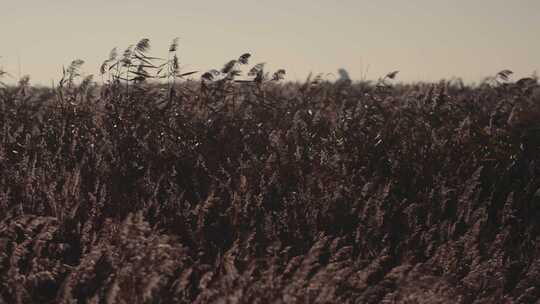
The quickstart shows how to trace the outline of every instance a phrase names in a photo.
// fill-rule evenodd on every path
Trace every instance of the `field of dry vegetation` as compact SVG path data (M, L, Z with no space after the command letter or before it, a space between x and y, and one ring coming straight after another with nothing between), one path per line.
M468 86L456 81L427 84L395 84L396 71L375 82L328 81L315 76L302 83L284 82L285 70L266 73L263 64L251 65L248 53L228 63L221 69L198 74L179 71L176 40L165 59L150 57L148 40L143 40L119 55L114 50L101 68L103 85L79 76L82 61L76 60L63 70L63 79L52 88L33 87L25 77L16 85L0 85L0 303L534 303L540 301L540 127L540 87L535 77L513 81L505 70L478 86Z

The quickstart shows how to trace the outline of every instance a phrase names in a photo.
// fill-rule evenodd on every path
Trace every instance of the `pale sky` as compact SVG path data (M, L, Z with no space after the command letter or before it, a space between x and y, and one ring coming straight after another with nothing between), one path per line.
M503 69L514 70L515 78L527 76L540 69L540 0L446 0L394 0L363 1L359 0L290 0L256 1L230 0L226 1L138 0L1 0L0 15L0 66L17 78L20 63L22 74L30 74L33 83L49 84L60 77L61 67L78 58L85 60L84 73L97 75L99 66L114 46L121 50L143 38L150 38L153 56L166 56L169 43L175 37L180 37L179 55L185 71L221 68L225 62L247 52L253 53L252 63L265 62L270 70L285 68L289 80L305 79L309 73L335 73L338 68L346 68L353 79L375 79L393 70L399 70L398 80L406 82L415 81L431 81L458 76L469 82L476 82Z

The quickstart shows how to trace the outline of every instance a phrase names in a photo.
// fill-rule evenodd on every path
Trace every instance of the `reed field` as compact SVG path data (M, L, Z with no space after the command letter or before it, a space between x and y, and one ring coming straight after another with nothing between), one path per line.
M511 70L503 70L478 85L467 85L457 80L411 84L400 83L397 70L374 81L326 80L324 76L312 76L302 82L287 81L286 69L266 72L264 64L250 62L250 54L241 54L218 69L209 71L183 71L177 54L178 40L174 40L161 58L155 57L146 38L123 51L114 49L101 66L101 75L81 77L85 62L77 59L63 67L61 80L48 87L33 86L27 76L15 84L0 83L0 303L471 303L537 303L540 299L540 86L536 77L513 79Z

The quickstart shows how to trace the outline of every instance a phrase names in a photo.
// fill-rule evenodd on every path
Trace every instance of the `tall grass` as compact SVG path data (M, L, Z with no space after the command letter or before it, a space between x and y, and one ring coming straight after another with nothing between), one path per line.
M75 60L63 70L63 78L55 88L36 88L23 79L17 86L0 86L0 303L480 303L532 303L540 299L539 205L538 150L540 137L537 130L540 96L539 82L533 78L513 82L508 71L497 76L497 80L475 87L449 82L410 85L392 83L398 72L388 74L378 82L325 81L322 77L309 78L305 83L280 82L286 70L267 73L263 64L249 65L250 54L243 54L218 69L206 72L179 71L178 40L173 41L165 58L151 57L149 40L143 39L121 54L114 49L101 67L104 84L98 85L90 78L80 79L81 60Z

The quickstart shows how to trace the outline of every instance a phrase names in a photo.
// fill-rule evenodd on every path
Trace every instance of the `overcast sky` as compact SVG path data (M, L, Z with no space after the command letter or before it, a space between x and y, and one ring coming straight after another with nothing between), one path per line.
M77 58L85 60L84 72L88 74L97 74L100 63L116 45L121 50L143 38L151 39L152 55L166 56L168 44L175 37L180 37L180 59L185 70L205 70L222 67L225 62L247 52L253 53L252 63L265 62L270 70L285 68L289 80L304 79L310 73L336 73L337 68L346 68L354 79L364 78L375 79L393 70L400 70L399 81L429 81L458 76L469 82L478 81L503 69L510 69L517 73L515 77L528 76L540 68L540 0L456 0L452 1L424 0L384 0L372 1L350 0L321 1L317 0L261 1L230 0L226 1L136 0L3 0L0 10L0 66L16 77L19 73L19 61L23 75L30 74L34 83L48 84L59 77L62 66Z

